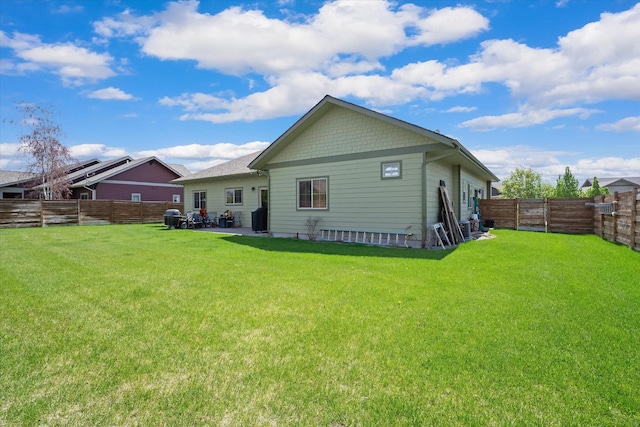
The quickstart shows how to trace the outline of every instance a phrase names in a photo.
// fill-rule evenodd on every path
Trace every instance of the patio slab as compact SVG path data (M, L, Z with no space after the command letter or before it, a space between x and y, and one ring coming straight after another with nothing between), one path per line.
M258 237L268 237L269 233L256 232L251 229L253 228L245 227L235 227L227 228L211 227L206 228L198 228L194 229L195 231L216 233L220 234L235 235L249 236Z

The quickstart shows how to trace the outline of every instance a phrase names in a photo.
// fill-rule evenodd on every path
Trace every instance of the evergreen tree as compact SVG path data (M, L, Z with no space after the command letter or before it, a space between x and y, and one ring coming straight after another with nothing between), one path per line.
M586 193L586 197L590 197L609 194L609 192L608 188L604 187L600 187L597 177L594 176L591 187Z

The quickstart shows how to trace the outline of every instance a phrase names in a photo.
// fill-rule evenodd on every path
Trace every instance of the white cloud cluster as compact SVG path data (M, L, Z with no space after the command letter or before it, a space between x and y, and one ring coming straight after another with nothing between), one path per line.
M107 100L130 100L134 99L133 95L128 94L120 89L113 87L108 87L90 92L87 97L96 99Z
M501 179L507 178L516 168L530 168L541 174L543 181L555 185L558 176L563 174L567 165L575 177L581 180L594 177L636 176L640 166L640 157L625 158L612 156L600 158L576 159L576 153L558 150L550 151L528 146L518 145L507 147L500 147L489 150L483 149L471 151L475 156L495 173Z
M28 72L43 71L51 72L58 75L64 84L70 86L76 86L108 78L117 75L111 68L113 59L109 54L93 52L84 47L77 46L71 43L57 43L51 44L42 42L39 36L14 32L11 36L0 30L0 47L6 47L12 49L15 56L15 60L4 59L0 65L0 72L4 74L24 74Z
M261 75L270 88L262 92L255 92L243 98L222 98L217 94L194 93L160 99L162 105L184 107L183 120L203 120L217 123L234 121L263 119L299 113L310 107L308 99L315 102L328 92L336 96L357 96L374 105L393 105L424 97L429 98L431 90L392 77L380 62L410 47L451 43L474 36L489 28L489 20L470 7L448 7L432 10L410 4L399 5L389 2L334 1L326 3L313 15L286 20L267 17L261 10L232 7L214 15L198 12L199 3L195 0L177 3L170 3L164 11L151 16L133 17L131 11L94 23L95 30L104 37L134 37L145 54L165 60L195 60L199 68L214 70L232 75Z
M411 47L451 43L477 35L489 29L489 20L472 8L464 6L429 9L410 4L398 5L388 2L335 1L326 3L313 15L291 20L269 18L261 10L232 7L214 15L198 12L199 3L194 0L168 4L166 10L151 16L134 17L130 11L95 23L96 32L105 37L135 37L145 54L165 60L195 60L199 67L234 75L261 75L270 88L262 92L254 92L243 98L197 93L161 98L161 105L182 107L186 111L181 120L202 120L216 123L262 119L303 112L311 106L299 99L316 100L327 93L340 97L355 96L375 107L401 104L419 99L438 100L455 95L480 92L487 83L503 84L518 102L518 110L501 115L480 117L464 122L460 126L480 130L538 125L560 117L576 116L583 119L598 111L584 105L612 99L640 100L640 24L640 4L622 13L603 13L599 20L560 37L555 48L537 48L509 39L483 41L479 51L464 63L449 63L432 60L410 63L393 70L386 70L381 61Z

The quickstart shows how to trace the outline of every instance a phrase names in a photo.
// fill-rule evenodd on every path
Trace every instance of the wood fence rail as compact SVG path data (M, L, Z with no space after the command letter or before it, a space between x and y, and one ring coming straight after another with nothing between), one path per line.
M596 234L609 241L622 244L639 251L640 247L640 194L637 188L626 192L588 198L507 199L487 199L479 200L480 212L483 220L493 220L495 228L503 228L530 231L538 231L577 234ZM611 204L613 213L601 213L596 204Z
M95 225L118 224L137 224L163 222L163 213L168 209L183 209L183 203L163 202L138 202L111 200L37 200L15 199L0 199L0 228L33 227L39 227L59 225Z

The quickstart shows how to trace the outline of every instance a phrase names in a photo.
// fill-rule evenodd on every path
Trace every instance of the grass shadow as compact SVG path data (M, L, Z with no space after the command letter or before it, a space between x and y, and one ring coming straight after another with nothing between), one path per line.
M454 249L440 250L430 250L410 248L394 247L387 247L350 243L344 243L302 240L286 238L275 238L255 237L235 235L222 236L223 240L236 244L250 246L254 248L266 251L336 255L363 257L402 258L437 260L441 260L454 251Z

